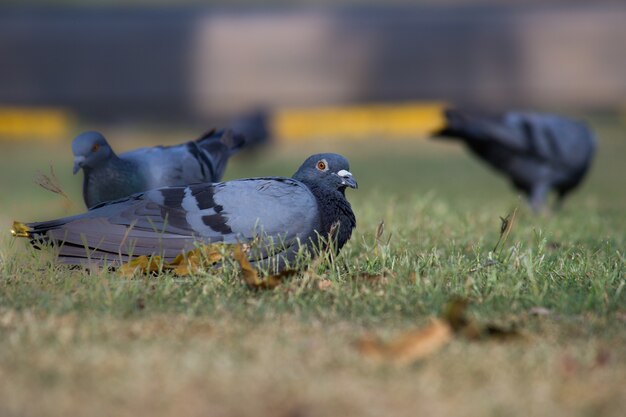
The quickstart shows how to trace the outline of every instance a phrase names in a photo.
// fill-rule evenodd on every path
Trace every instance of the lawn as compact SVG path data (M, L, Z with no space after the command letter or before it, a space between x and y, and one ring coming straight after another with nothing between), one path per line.
M535 217L506 182L455 144L419 140L279 145L255 154L237 156L227 170L227 178L291 174L310 152L337 151L348 157L360 189L346 191L359 222L353 237L334 263L320 263L313 274L292 278L270 291L253 291L245 286L235 266L219 272L207 270L186 278L170 275L124 277L114 272L89 272L52 266L50 254L33 250L9 235L11 220L43 220L81 211L80 178L72 177L69 141L53 145L30 142L19 144L0 143L0 219L5 231L0 236L0 416L134 416L138 415L237 416L415 415L518 416L622 415L626 405L626 205L626 126L616 118L594 118L601 146L589 177L559 213ZM390 341L429 324L453 297L463 297L471 303L467 314L475 321L515 329L522 335L509 340L489 339L478 341L457 337L429 356L405 365L375 360L360 353L356 343L365 336ZM141 143L174 141L174 137L153 132L110 130L115 149L127 149ZM32 180L38 170L47 172L50 163L73 203L38 187ZM500 233L500 219L517 208L517 215L507 240L493 252ZM377 242L376 231L384 219L384 235ZM195 136L189 131L179 139Z

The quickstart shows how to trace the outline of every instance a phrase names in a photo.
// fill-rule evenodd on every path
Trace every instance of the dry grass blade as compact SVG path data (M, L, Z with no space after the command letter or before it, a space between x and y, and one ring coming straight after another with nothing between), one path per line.
M377 227L376 232L376 243L375 252L377 255L382 252L382 245L383 247L382 237L384 233L384 229L385 223L384 225L384 220L381 220L381 221Z
M498 247L502 244L503 245L506 241L513 227L516 216L517 211L518 207L515 207L514 210L505 217L504 218L500 217L501 223L500 236L495 246L494 247L493 252L495 252Z
M62 196L68 201L71 201L67 195L63 190L58 179L55 174L54 169L52 165L50 165L50 175L45 174L38 170L34 178L34 182L41 187L49 191Z
M357 342L357 348L361 354L372 359L380 361L388 361L400 365L407 365L424 358L440 350L448 343L452 340L453 332L451 327L445 320L439 319L434 319L429 325L423 328L411 331L401 335L390 342L385 343L377 339L370 337L364 338Z
M374 250L376 254L383 253L384 246L388 245L391 239L391 235L390 233L386 243L383 239L385 230L385 224L384 220L381 220L376 229L375 237L376 243Z
M376 232L376 240L380 243L381 243L381 239L384 233L384 229L385 225L384 220L381 220L381 221L377 227Z

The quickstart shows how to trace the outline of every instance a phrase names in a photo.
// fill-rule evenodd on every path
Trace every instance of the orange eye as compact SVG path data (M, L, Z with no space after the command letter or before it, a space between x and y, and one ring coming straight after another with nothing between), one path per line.
M321 160L322 161L318 161L316 166L318 170L323 171L327 169L327 165L326 165L325 161Z
M94 152L98 151L100 146L98 145L100 144L94 144L91 149L92 152Z

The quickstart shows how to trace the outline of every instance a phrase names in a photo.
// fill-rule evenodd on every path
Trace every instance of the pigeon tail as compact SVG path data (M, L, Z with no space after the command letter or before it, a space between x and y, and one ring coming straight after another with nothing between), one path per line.
M244 136L240 134L237 134L230 129L222 129L218 130L214 128L205 133L194 141L196 145L202 149L207 151L212 154L218 151L224 151L223 145L225 146L229 156L233 154L243 147L246 143Z
M269 142L271 137L270 126L270 115L268 111L264 109L258 109L260 110L245 114L236 119L230 123L230 128L238 135L242 135L245 141L246 149L256 148Z

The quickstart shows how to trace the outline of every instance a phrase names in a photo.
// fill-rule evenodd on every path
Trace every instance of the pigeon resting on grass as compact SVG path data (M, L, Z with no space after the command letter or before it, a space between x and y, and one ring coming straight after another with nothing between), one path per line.
M71 145L74 156L74 174L82 168L84 173L83 196L86 206L90 208L103 202L118 199L136 193L160 187L182 185L203 182L215 182L221 179L229 157L243 145L245 139L240 135L235 135L231 130L209 131L197 140L174 146L160 146L138 149L118 155L111 148L102 134L95 132L85 132L76 137Z
M268 252L253 261L280 270L296 258L301 245L314 253L332 232L336 252L349 240L356 221L350 205L345 196L345 187L358 188L349 170L348 160L338 154L315 154L308 158L291 178L274 177L242 179L213 184L208 183L177 187L166 187L132 195L126 198L98 205L84 214L45 222L25 224L15 223L13 235L30 238L33 245L38 247L43 243L51 243L58 247L60 262L68 264L94 264L115 266L141 255L159 255L169 262L181 253L193 250L196 243L251 243L257 236L265 246L276 249L273 255Z
M556 205L560 206L564 197L580 183L588 170L596 148L596 139L586 124L560 116L542 113L522 112L509 112L496 117L486 117L454 109L447 109L445 113L446 125L437 135L457 138L465 142L474 153L512 180L515 187L527 194L532 210L539 211L543 206L550 190L556 190L558 197Z

